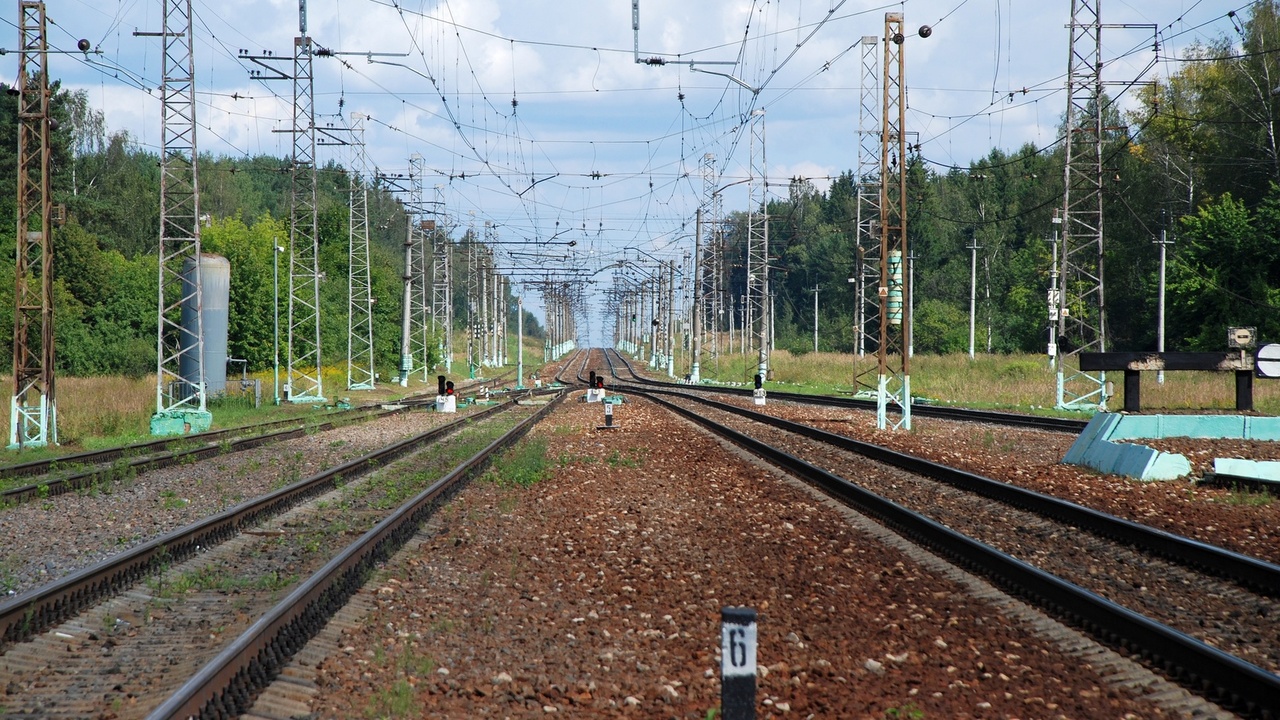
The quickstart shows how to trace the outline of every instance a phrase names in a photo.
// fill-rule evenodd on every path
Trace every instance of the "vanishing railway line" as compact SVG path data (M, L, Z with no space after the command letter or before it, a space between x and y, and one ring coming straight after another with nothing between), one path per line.
M3 707L7 717L85 717L108 713L121 717L227 716L243 712L247 702L357 588L373 567L411 536L444 497L522 435L550 406L506 401L342 463L143 544L99 564L17 596L0 607L0 666L10 681Z
M88 488L105 481L138 473L206 459L219 455L246 450L352 424L364 422L431 405L435 396L411 396L395 403L363 406L327 413L317 418L291 418L216 430L177 437L168 437L137 443L0 466L0 508ZM501 377L474 386L484 392L501 382ZM36 478L33 482L22 484L22 478Z
M1076 433L1084 429L1087 422L1078 419L1042 416L915 403L912 407L912 414L916 416L971 422L977 422L1014 427ZM614 358L614 364L610 366L614 372L625 372L630 378L618 378L640 383L645 387L675 389L684 391L752 398L752 389L727 386L697 386L659 381L644 377L635 371L634 367L617 353L611 350L605 356ZM877 404L873 401L847 397L793 393L771 390L767 393L770 399L813 405L876 412Z
M493 452L512 443L546 412L504 403L457 422L476 427L507 422L474 442L486 450L430 466L409 448L449 431L440 428L308 478L309 490L296 483L265 498L256 510L245 503L214 518L222 528L198 524L121 555L133 559L101 576L80 573L61 581L61 588L38 600L45 587L0 607L1 664L22 688L4 708L10 717L82 717L92 708L126 717L238 716L368 576L374 566L410 537L440 501ZM723 402L700 398L689 387L629 384L625 388L701 425L926 546L1095 635L1102 643L1130 650L1195 692L1248 716L1273 717L1280 713L1280 568L997 482ZM357 473L393 461L383 480L352 482ZM590 356L583 352L564 365L582 374ZM509 410L524 414L518 424L500 420ZM339 487L319 503L298 504ZM411 493L400 482L415 477Z
M821 488L824 492L876 518L923 545L994 580L1000 586L1093 633L1101 642L1133 651L1195 692L1249 716L1275 717L1280 710L1280 566L1091 510L1068 502L729 403L716 401L688 386L633 382L614 384L616 390L642 395ZM618 355L605 357L616 378L624 370L636 376Z

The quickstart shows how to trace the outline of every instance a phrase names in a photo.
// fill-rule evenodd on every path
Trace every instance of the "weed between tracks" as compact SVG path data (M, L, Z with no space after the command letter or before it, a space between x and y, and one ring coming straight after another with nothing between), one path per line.
M546 478L549 470L547 456L548 442L544 437L527 438L505 452L494 460L485 478L504 488L517 487L529 487Z
M632 448L627 451L625 455L620 451L616 449L612 450L606 460L607 464L611 467L616 468L622 467L629 468L640 468L643 464L645 453L644 449Z
M371 718L415 717L418 709L415 696L416 692L415 686L420 684L422 678L430 677L439 665L433 658L419 654L409 647L392 661L398 677L391 686L375 693L366 706L365 716ZM383 647L377 647L375 651L374 661L385 667L389 662Z
M183 573L166 584L154 580L149 585L154 595L161 598L171 598L190 593L207 591L228 592L252 591L275 592L292 586L299 582L298 576L292 574L284 575L274 572L255 577L243 577L238 575L238 570L219 563L215 563Z
M1234 485L1226 496L1217 501L1225 504L1246 507L1265 507L1270 505L1274 499L1270 493L1256 490L1240 485Z
M890 708L885 711L885 718L893 720L921 720L926 717L924 711L918 707L913 703L908 703L902 706Z

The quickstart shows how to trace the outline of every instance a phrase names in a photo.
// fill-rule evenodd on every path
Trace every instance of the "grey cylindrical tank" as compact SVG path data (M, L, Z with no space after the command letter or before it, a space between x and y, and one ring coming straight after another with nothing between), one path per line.
M223 394L226 388L227 348L229 310L230 264L226 257L202 252L200 260L200 273L203 311L201 316L204 335L204 365L207 396ZM196 328L196 304L194 294L194 263L188 260L183 272L183 294L189 298L181 306L182 327L190 332L183 334L185 344L192 342ZM180 375L193 386L199 382L199 369L193 354L184 353L180 359Z

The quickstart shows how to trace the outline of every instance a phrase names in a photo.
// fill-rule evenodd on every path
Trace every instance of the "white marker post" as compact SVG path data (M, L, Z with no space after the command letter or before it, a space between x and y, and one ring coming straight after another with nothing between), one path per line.
M725 720L754 720L756 716L756 674L757 630L755 609L742 607L724 607L722 611L722 670L721 717Z
M616 428L613 423L613 409L614 403L608 401L602 398L601 402L603 406L605 425L596 426L596 430L611 430ZM603 388L599 392L604 393Z

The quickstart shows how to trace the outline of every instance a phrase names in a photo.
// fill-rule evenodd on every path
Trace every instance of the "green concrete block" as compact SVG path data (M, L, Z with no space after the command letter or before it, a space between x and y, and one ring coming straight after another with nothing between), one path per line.
M1274 461L1261 461L1232 458L1214 458L1214 472L1218 474L1229 475L1271 482L1280 482L1280 462Z
M1131 439L1126 432L1117 431L1121 423L1134 417L1112 413L1097 413L1090 421L1064 457L1064 463L1086 466L1105 473L1122 475L1148 481L1177 479L1191 473L1191 463L1182 455L1162 452L1143 445L1127 442L1112 442L1113 438ZM1159 423L1147 422L1138 424L1149 430L1156 431ZM1157 416L1143 416L1148 419L1153 419Z
M212 415L207 411L188 410L184 411L172 411L153 415L150 422L150 431L152 435L159 436L192 434L209 431L212 421Z
M1237 415L1116 415L1120 418L1107 439L1112 440L1181 437L1208 439L1228 438L1267 441L1280 440L1280 418Z

